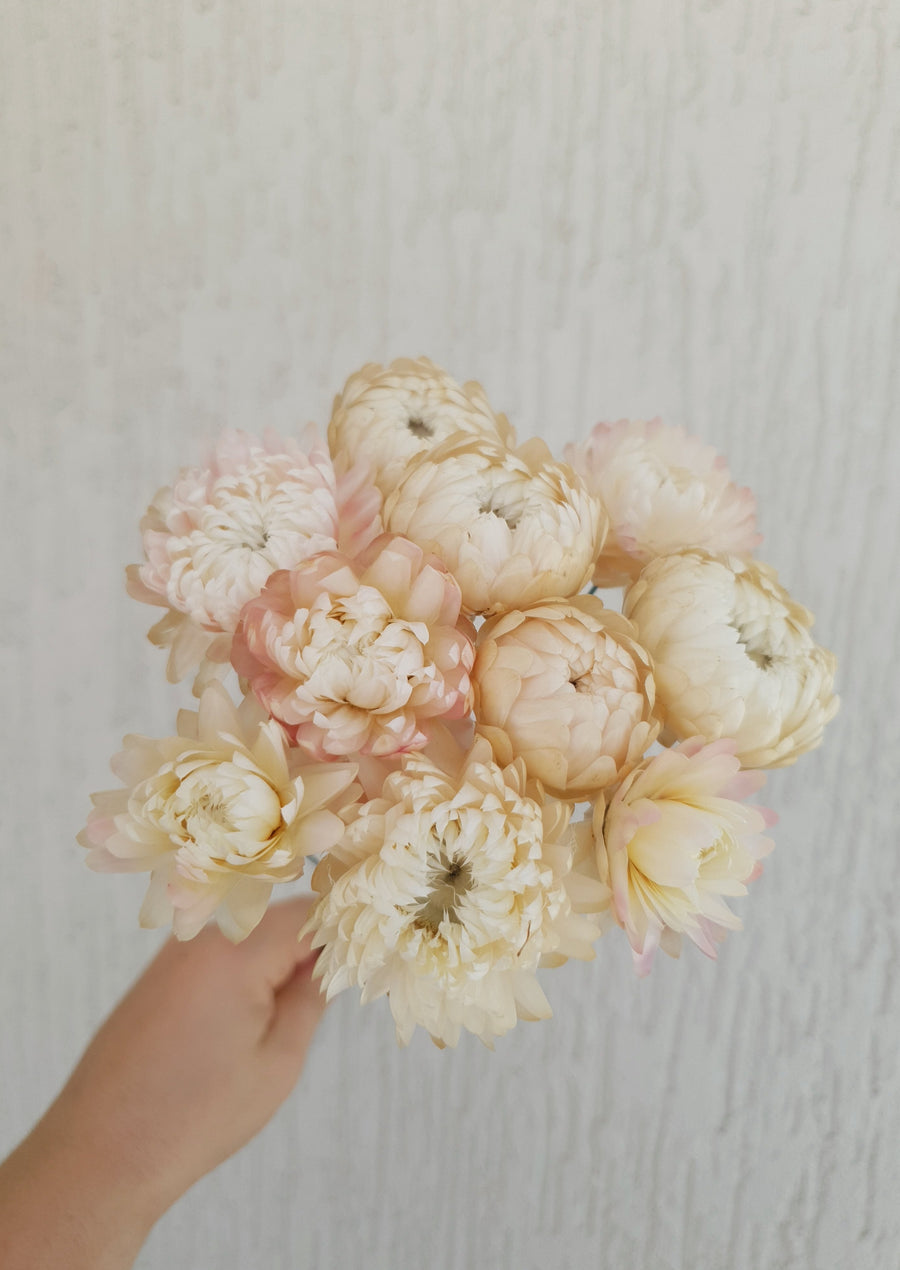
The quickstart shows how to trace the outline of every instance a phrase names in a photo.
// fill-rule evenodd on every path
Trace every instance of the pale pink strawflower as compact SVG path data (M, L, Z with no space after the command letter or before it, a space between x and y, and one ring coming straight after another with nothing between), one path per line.
M521 756L529 773L557 797L580 800L615 782L635 765L657 736L660 726L654 712L655 688L650 658L638 641L633 625L594 596L584 595L565 600L548 600L492 618L479 631L473 676L476 722L502 764Z
M514 451L487 438L456 437L417 458L385 502L384 517L387 529L406 535L441 558L460 583L464 606L470 613L490 615L553 596L575 595L588 580L608 526L601 505L567 464L556 462L544 442L535 438Z
M371 362L350 376L335 401L328 429L328 442L337 468L341 471L356 463L368 465L374 482L386 496L402 477L409 462L456 434L485 436L505 445L515 441L506 416L492 409L480 384L473 381L460 384L426 357L415 359L399 358L386 367Z
M786 766L821 742L825 726L839 708L834 691L835 655L815 643L810 632L814 616L788 594L769 565L736 557L713 557L701 552L684 552L652 560L626 592L622 609L637 627L639 639L653 657L658 694L658 705L667 736L684 739L696 735L711 741L726 736L736 740L738 757L745 767L764 768Z
M610 532L596 563L593 580L597 586L619 586L636 577L645 563L655 557L688 548L701 548L710 552L750 555L761 540L755 525L755 498L749 489L735 485L724 460L715 450L678 427L668 426L656 419L648 422L623 420L597 424L585 444L567 446L565 457L602 501L610 519Z
M309 921L314 946L322 948L316 967L329 997L350 986L360 986L364 1003L387 994L401 1045L408 1042L418 1024L441 1046L455 1046L464 1028L489 1045L521 1020L548 1018L551 1009L535 974L540 965L558 965L570 957L590 959L600 925L587 911L599 905L603 890L592 861L584 858L569 825L569 806L544 796L527 778L522 762L499 766L484 739L476 739L471 749L462 753L445 740L426 753L404 755L400 770L387 777L381 796L355 809L342 842L324 857L313 878L313 887L324 892Z
M315 764L297 750L289 750L283 730L249 697L236 709L222 684L212 683L203 691L198 711L180 711L177 735L159 740L130 735L112 765L125 787L93 795L94 808L78 841L89 850L88 863L95 870L151 872L151 882L139 917L143 927L171 925L178 939L192 939L213 914L224 933L235 942L245 937L261 919L274 884L299 878L308 855L321 854L336 844L345 829L340 814L358 795L353 764Z
M456 581L441 563L401 536L381 535L355 560L336 552L319 553L291 570L275 572L260 596L250 601L243 610L232 650L233 665L272 714L294 730L298 742L318 758L355 754L383 756L424 746L428 737L423 722L440 715L458 719L469 712L471 693L469 674L474 660L473 627L460 613L460 592Z
M747 884L761 872L760 860L774 845L762 832L775 818L769 810L743 802L765 781L761 771L741 771L733 741L725 739L707 744L697 737L644 760L610 795L598 799L592 816L599 875L610 886L614 917L627 934L640 975L649 972L657 947L677 958L685 936L713 959L728 930L741 929L740 919L728 908L727 899L746 894Z
M231 636L242 606L260 591L272 571L294 565L315 552L339 547L356 552L380 532L380 496L361 470L352 470L339 480L322 439L310 427L300 441L285 440L270 431L263 441L239 432L227 432L218 441L206 466L182 469L172 486L161 488L140 524L146 563L128 567L128 593L143 601L168 610L150 633L151 641L170 650L167 672L173 682L203 663L202 684L214 665L227 665Z

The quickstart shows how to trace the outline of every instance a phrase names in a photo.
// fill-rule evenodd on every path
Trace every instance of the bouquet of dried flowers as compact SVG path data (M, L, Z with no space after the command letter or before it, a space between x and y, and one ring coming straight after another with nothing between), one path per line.
M317 902L307 925L320 952L316 969L329 996L356 984L365 1002L386 994L402 1044L420 1024L438 1045L455 1045L463 1028L489 1044L521 1019L540 1020L551 1012L536 970L594 956L594 941L608 927L624 930L640 974L648 971L657 948L677 957L685 936L709 956L739 920L728 905L760 871L773 814L746 799L764 783L764 769L787 765L818 744L835 710L833 655L813 642L811 614L788 595L769 566L756 561L755 503L711 448L660 421L601 424L561 462L536 438L522 444L476 383L459 384L426 358L362 367L336 398L325 442L312 426L297 440L226 433L202 467L184 469L154 499L141 524L145 562L128 568L129 594L164 610L149 639L168 650L168 679L192 678L198 709L180 711L173 737L128 736L112 764L123 788L98 794L80 839L93 869L150 873L140 921L189 940L213 917L235 942L258 924L276 886L300 878L309 859ZM621 613L598 598L605 588L624 588Z

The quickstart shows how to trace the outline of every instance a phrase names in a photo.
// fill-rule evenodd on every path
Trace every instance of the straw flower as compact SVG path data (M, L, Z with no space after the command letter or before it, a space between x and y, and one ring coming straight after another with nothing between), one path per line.
M259 592L272 571L296 564L313 553L339 546L356 552L380 532L380 496L357 469L338 482L327 450L313 429L308 429L301 442L286 441L269 431L264 442L236 431L221 436L206 467L182 469L174 483L158 492L141 523L145 562L127 569L127 590L137 599L166 608L166 614L149 633L152 643L171 649L166 673L173 683L203 662L227 664L232 633L244 603Z
M461 586L464 606L469 612L490 615L548 597L575 595L588 580L608 527L601 505L569 466L555 461L543 441L535 438L514 451L486 438L453 438L413 462L399 485L384 503L385 527L405 535L442 558Z
M310 919L314 947L323 947L316 968L329 997L352 985L361 986L363 1003L388 993L399 1043L407 1044L419 1024L439 1046L455 1046L464 1028L489 1045L520 1019L546 1018L552 1012L535 974L540 963L557 964L569 957L591 959L597 921L582 914L601 885L577 861L568 808L527 785L523 764L497 766L485 741L478 739L467 753L446 744L442 752L403 756L401 769L387 777L381 797L356 808L343 841L320 862L312 884L325 892Z
M585 595L565 600L549 600L490 619L479 632L473 678L477 727L489 740L501 764L521 756L531 777L540 780L548 791L561 798L579 800L616 781L637 762L656 737L660 726L654 714L655 688L650 659L637 640L635 629L622 615L606 609L597 597Z
M649 422L623 420L597 424L584 445L566 447L566 457L592 491L600 497L610 517L611 531L596 564L592 581L599 586L619 586L632 581L651 558L689 548L701 548L713 553L749 555L762 539L755 528L755 500L752 492L733 483L724 459L713 449L679 427L666 426L657 418Z
M299 878L307 855L326 851L338 841L345 827L338 813L356 797L352 764L311 764L286 746L283 730L249 697L236 710L221 683L211 683L204 691L197 711L180 711L177 736L157 740L130 735L112 765L126 788L93 795L94 808L78 841L89 850L88 865L96 870L151 872L151 881L140 915L141 926L154 927L170 924L179 940L193 938L214 913L223 932L237 943L261 920L274 884Z
M355 560L336 552L319 553L291 570L274 573L260 596L245 605L231 651L234 665L272 715L295 730L297 742L318 758L355 754L383 756L424 746L427 738L422 721L438 716L463 717L471 701L469 675L474 659L471 624L460 616L460 589L442 564L402 537L382 534Z
M342 392L336 397L328 430L329 445L338 471L358 462L369 465L373 480L386 496L402 476L409 461L458 433L489 437L503 445L514 440L507 418L492 409L481 386L474 381L461 385L428 358L394 360L387 368L372 362L349 377Z
M742 766L754 768L784 767L820 743L825 726L838 710L838 698L833 695L835 656L815 643L811 636L812 614L789 597L770 566L734 557L714 558L696 551L664 556L650 563L626 593L622 610L637 626L639 639L653 657L661 716L672 737L734 738Z
M742 923L727 906L726 899L746 894L746 884L761 872L760 859L772 849L772 843L762 832L775 818L764 808L744 805L742 800L759 788L765 779L761 771L741 771L733 741L725 739L708 744L697 737L643 761L606 800L602 795L596 803L593 818L599 874L611 886L614 917L627 933L639 975L649 973L657 947L677 958L685 935L712 959L728 930L740 929Z

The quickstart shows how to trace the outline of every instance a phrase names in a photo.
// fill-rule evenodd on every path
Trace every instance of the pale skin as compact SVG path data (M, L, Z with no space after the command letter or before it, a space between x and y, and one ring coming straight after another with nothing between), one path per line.
M0 1168L0 1264L7 1270L41 1270L58 1266L73 1270L122 1270L131 1266L151 1227L192 1184L246 1144L269 1121L296 1084L325 1002L311 976L315 955L297 937L311 902L302 898L271 907L259 927L242 943L234 946L212 927L188 943L168 942L97 1033L65 1087L40 1122Z

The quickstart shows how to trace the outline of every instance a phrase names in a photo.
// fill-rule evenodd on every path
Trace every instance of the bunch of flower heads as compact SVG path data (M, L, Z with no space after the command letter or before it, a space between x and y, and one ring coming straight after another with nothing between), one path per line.
M741 925L726 901L745 892L772 844L764 835L772 813L745 800L763 784L765 768L787 765L818 744L836 706L833 657L811 638L812 615L785 592L772 569L751 558L758 541L753 495L733 483L721 457L695 439L658 421L600 424L559 462L539 439L522 444L476 383L460 384L425 358L362 367L335 400L326 446L312 427L298 440L227 433L202 467L185 469L156 496L141 524L145 562L128 570L129 593L164 610L149 638L168 651L168 678L192 677L198 709L179 713L176 735L156 740L130 735L112 765L124 788L100 794L80 839L93 868L151 873L140 921L190 939L214 916L227 936L240 941L259 923L276 884L298 879L311 857L317 902L309 921L326 994L357 985L365 1002L386 994L402 1044L420 1024L439 1046L455 1045L463 1028L490 1044L517 1022L551 1014L536 970L591 956L597 936L616 925L626 933L639 973L647 973L657 948L677 957L685 936L713 958L725 933ZM622 613L603 605L598 589L625 586ZM222 682L233 668L242 699L237 706Z

